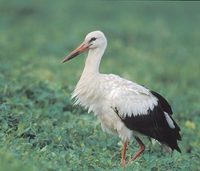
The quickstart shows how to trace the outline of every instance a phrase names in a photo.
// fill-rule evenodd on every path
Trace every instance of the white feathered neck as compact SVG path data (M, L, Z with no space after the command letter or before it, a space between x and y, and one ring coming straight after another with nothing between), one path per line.
M84 77L84 78L87 77L92 74L98 74L99 72L99 68L102 56L103 56L104 52L106 47L102 47L100 48L90 49L88 53L88 55L85 62L85 65L81 78Z
M85 66L83 72L79 81L77 84L75 89L72 95L72 98L75 98L75 104L79 104L85 107L86 108L90 107L94 101L98 99L97 93L94 92L97 91L98 91L97 88L99 84L98 77L100 75L99 70L100 62L106 48L106 45L94 49L90 49L88 53L88 56L85 62Z

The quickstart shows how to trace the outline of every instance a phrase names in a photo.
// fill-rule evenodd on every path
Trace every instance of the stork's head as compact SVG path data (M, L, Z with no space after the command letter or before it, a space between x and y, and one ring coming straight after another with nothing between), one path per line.
M88 50L93 50L98 48L101 49L105 49L105 48L107 44L107 40L103 32L99 31L93 31L86 35L85 39L84 40L81 44L82 45L80 45L68 55L64 58L62 62L64 63L64 62L68 61L73 58L82 53Z

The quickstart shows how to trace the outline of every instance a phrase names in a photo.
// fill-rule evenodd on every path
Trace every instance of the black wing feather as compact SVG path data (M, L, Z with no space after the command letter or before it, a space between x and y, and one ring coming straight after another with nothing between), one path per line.
M173 113L172 109L171 108L171 107L167 101L163 96L156 92L152 91L150 91L158 100L159 105L160 105L163 110L163 111L167 112L167 113L172 115Z

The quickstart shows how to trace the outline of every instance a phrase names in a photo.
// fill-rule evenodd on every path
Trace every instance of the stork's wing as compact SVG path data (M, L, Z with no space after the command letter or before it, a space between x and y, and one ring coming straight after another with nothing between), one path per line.
M112 78L112 83L111 87L109 94L109 99L111 102L111 107L128 128L130 129L151 137L159 141L168 145L173 149L175 149L180 152L180 150L177 144L177 140L181 140L181 137L179 133L180 129L176 123L171 116L172 112L171 108L167 101L159 94L155 92L149 90L144 87L137 84L114 75L110 75L110 78Z
M146 88L140 85L122 78L118 76L111 74L106 76L104 81L106 96L111 104L112 107L117 107L120 117L124 118L124 117L128 116L132 116L147 115L149 110L153 110L154 106L158 105L158 98L157 98Z

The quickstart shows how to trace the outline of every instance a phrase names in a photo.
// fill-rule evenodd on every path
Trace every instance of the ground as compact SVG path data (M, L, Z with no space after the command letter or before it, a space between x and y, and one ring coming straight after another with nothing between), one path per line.
M41 1L25 0L15 1L0 0L0 7L0 141L0 170L19 171L31 171L94 170L123 170L120 165L120 153L121 143L118 137L104 133L95 117L80 107L73 106L73 102L70 98L71 93L82 72L86 55L82 55L66 64L61 64L61 59L82 41L88 32L96 30L102 30L108 38L108 47L101 64L101 73L114 73L126 78L144 85L153 90L160 92L170 103L174 112L173 116L180 126L183 140L178 143L183 153L174 152L171 154L166 152L158 143L152 145L147 138L142 138L146 145L146 150L141 157L127 166L124 170L144 170L159 171L168 170L195 171L200 170L200 107L199 103L200 99L199 89L200 85L200 50L199 46L200 38L200 2L166 2L94 1L77 2L45 0ZM133 140L128 148L127 159L131 157L138 148L137 144Z

